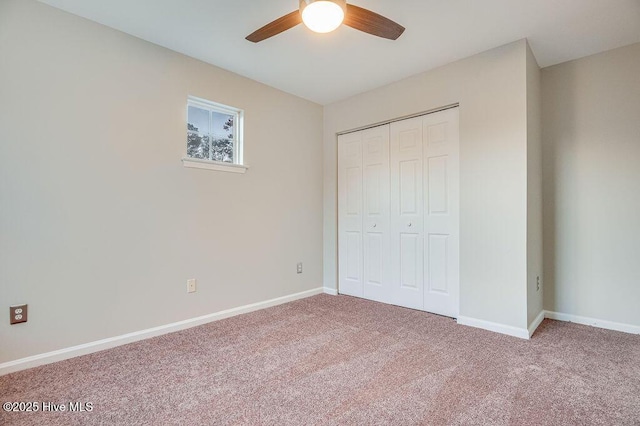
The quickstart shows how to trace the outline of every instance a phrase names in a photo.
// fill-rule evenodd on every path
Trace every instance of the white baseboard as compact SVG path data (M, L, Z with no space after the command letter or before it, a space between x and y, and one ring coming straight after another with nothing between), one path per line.
M529 326L528 329L529 337L531 337L542 322L546 316L546 314L544 310L543 309Z
M328 287L324 287L323 290L324 293L327 294L335 296L339 295L337 289L330 288Z
M134 342L216 321L234 316L259 310L316 295L325 292L324 288L320 287L315 289L238 307L198 317L156 327L96 341L11 361L0 364L0 376L14 372L75 357L88 354Z
M597 319L550 311L541 311L527 329L524 329L463 316L458 317L458 324L470 326L525 339L529 339L545 318L591 326L616 331L624 332L632 334L640 334L640 326Z
M640 334L640 326L615 322L568 314L550 311L545 311L545 318L591 326L599 328L635 334Z
M476 319L470 317L458 316L457 320L458 324L469 326L486 330L525 339L530 339L529 331L524 328L520 328L488 321Z

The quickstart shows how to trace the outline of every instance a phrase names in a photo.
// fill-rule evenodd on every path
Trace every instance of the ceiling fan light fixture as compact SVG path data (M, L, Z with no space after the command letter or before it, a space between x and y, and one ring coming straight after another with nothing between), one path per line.
M341 25L345 17L346 5L346 0L300 0L300 10L304 24L313 31L319 33L327 33L335 30Z

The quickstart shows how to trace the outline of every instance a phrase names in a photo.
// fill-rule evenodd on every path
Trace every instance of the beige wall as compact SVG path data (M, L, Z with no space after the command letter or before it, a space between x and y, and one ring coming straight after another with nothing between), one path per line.
M529 327L543 311L543 248L542 197L542 158L541 134L542 130L541 91L541 71L529 46L527 46L527 171L527 304L527 322ZM540 277L540 288L538 289L537 281Z
M322 283L322 107L203 63L33 1L3 0L0 4L0 310L0 362L12 360L320 287ZM184 168L186 96L193 95L245 109L245 161L251 167L245 175ZM8 326L7 306L28 302L31 316L27 324ZM186 279L198 278L198 293L186 294ZM296 275L297 261L304 261L304 274Z
M544 241L545 286L544 302L545 310L640 326L640 146L640 43L544 69L542 73L543 91Z
M0 363L319 287L336 288L337 267L336 230L336 133L450 104L460 103L461 143L461 316L521 329L528 327L543 307L548 310L640 326L640 265L633 256L640 251L640 166L640 44L548 68L541 73L524 39L328 106L323 107L33 1L2 0L0 10L0 308L25 301L30 307L30 322L14 327L0 320ZM245 109L245 161L251 167L246 175L183 168L180 160L185 150L185 101L190 94ZM198 293L189 295L185 292L185 279L198 278ZM540 229L544 225L544 277L542 268ZM304 275L294 273L297 261L304 261ZM541 275L542 290L536 291L536 276ZM543 221L539 211L542 194L544 198ZM544 125L540 150L540 115ZM542 112L538 95L542 81Z
M337 273L337 182L337 132L343 131L455 103L460 103L461 179L461 254L460 258L461 288L460 315L522 330L527 328L527 150L526 41L522 40L327 106L324 113L324 285L336 289Z

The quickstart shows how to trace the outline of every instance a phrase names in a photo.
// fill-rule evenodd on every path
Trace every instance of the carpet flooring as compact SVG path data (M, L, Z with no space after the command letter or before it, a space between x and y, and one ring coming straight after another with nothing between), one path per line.
M640 336L555 321L545 320L529 341L458 325L452 319L344 296L317 296L116 348L0 377L0 401L35 401L41 405L38 413L8 413L0 410L0 425L442 425L640 425ZM92 412L42 412L43 403L91 402Z

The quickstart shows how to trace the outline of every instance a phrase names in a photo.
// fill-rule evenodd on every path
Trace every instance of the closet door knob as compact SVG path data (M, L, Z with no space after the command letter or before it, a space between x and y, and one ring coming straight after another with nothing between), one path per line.
M376 228L377 226L377 224L373 224L373 228Z
M410 221L407 226L410 227L412 226L412 224Z

